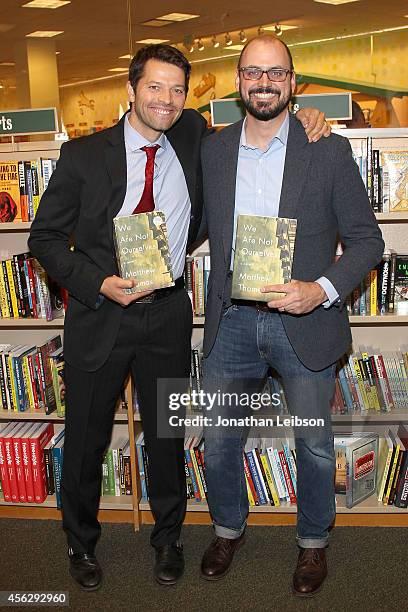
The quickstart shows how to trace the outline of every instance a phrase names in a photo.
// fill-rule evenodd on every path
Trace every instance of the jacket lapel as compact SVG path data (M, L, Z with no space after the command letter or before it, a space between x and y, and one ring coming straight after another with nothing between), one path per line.
M228 270L229 269L231 256L234 218L236 187L236 182L239 148L243 119L222 132L222 140L224 148L220 162L222 166L222 171L220 174L221 202L222 220L222 236L225 262Z
M108 172L111 182L111 190L110 197L107 209L107 216L109 232L109 236L113 245L113 225L112 220L117 214L121 208L126 194L127 178L127 174L126 155L124 137L124 117L108 132L105 150L105 159Z
M297 209L301 192L308 175L308 169L312 155L312 147L309 143L302 124L294 117L290 115L290 121L287 146L279 209L279 217L297 218Z

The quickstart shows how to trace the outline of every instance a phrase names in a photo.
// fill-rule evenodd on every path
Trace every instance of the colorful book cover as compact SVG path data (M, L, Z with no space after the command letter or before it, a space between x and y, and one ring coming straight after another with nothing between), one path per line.
M397 254L396 258L395 275L394 280L395 284L394 303L394 309L397 315L408 315L408 255Z
M113 218L115 248L120 275L124 279L134 279L138 285L131 289L126 289L125 293L132 294L137 292L173 286L174 282L167 236L167 232L164 213L157 211Z
M376 488L378 457L378 434L367 433L351 437L349 441L345 439L346 459L346 507L351 508L376 492Z
M381 159L383 168L387 171L389 184L389 209L390 213L408 211L408 151L396 151L381 151Z
M282 297L282 293L261 293L260 289L267 285L288 283L291 279L292 266L297 223L295 219L249 215L238 215L232 284L232 298L267 302L272 299Z
M0 223L21 221L20 191L19 182L20 184L19 176L18 161L0 161Z

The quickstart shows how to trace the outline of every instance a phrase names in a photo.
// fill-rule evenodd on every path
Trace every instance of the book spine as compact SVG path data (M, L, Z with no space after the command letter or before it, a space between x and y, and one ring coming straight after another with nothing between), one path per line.
M128 495L132 495L132 480L131 465L130 456L126 455L123 456L124 464L124 476L125 494Z
M55 493L57 508L61 509L62 505L61 494L61 481L62 475L63 453L63 447L54 447L52 450L52 454L54 474L54 483Z
M291 481L289 469L284 452L283 450L278 450L278 453L287 487L288 488L289 496L291 504L296 504L296 497L292 481Z
M8 502L12 501L11 493L11 489L8 468L6 456L5 442L4 438L0 436L0 476L2 485L4 501Z
M34 502L34 494L33 481L32 468L29 449L29 442L27 438L21 438L22 453L22 457L24 469L24 476L27 499L27 502L31 503Z
M22 455L22 449L21 438L18 436L12 438L14 458L16 474L17 485L19 497L19 501L24 503L27 502L27 497L24 474L24 467Z
M248 461L246 454L244 452L243 458L244 466L244 470L248 485L249 485L254 502L255 505L259 505L259 498L252 477L251 473L249 468Z
M12 502L19 502L19 494L17 482L16 466L15 465L13 447L13 441L11 437L5 437L4 440L5 453L5 457L8 473L8 478Z
M260 505L267 505L267 499L263 488L260 480L260 476L257 469L254 458L253 453L254 451L250 451L246 453L248 465L254 484L259 501Z
M53 495L55 492L54 468L53 463L53 457L52 448L45 448L44 451L45 470L46 482L47 495Z

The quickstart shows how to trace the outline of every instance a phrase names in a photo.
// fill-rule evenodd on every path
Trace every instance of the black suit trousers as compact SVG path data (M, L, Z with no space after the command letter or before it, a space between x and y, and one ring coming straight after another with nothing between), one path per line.
M120 328L114 348L103 366L95 372L84 372L68 362L65 367L66 391L66 423L61 493L62 497L63 526L67 534L69 546L76 552L93 553L101 530L97 517L100 499L103 457L111 437L116 403L127 375L130 370L136 387L149 462L148 471L150 503L155 520L150 542L156 547L176 541L179 537L186 510L186 490L183 438L157 436L157 415L166 413L168 406L160 393L158 402L157 379L189 378L192 322L191 304L185 289L180 289L153 303L134 303L124 310Z

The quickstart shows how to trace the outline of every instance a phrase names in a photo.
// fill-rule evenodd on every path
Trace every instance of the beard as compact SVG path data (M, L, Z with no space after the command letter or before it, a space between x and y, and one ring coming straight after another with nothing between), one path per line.
M247 112L255 118L261 121L268 121L275 118L288 107L292 94L292 87L289 85L289 89L286 93L272 87L255 86L250 89L247 96L244 95L241 86L240 89L240 93L242 102ZM254 99L250 96L257 93L272 94L276 94L279 98L271 100L266 100Z

